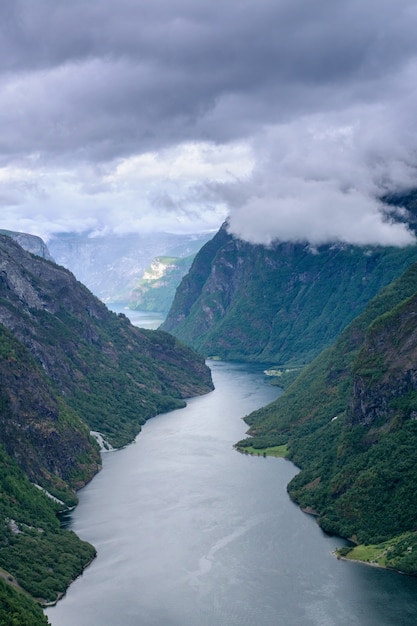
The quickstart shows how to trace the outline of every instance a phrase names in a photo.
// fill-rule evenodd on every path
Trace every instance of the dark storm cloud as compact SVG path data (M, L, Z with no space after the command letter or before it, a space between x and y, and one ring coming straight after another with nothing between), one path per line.
M148 225L161 213L185 217L210 212L223 218L222 207L229 206L233 231L256 242L279 238L325 240L334 238L362 242L362 232L372 230L378 240L404 244L410 241L410 234L387 223L379 198L386 190L415 186L417 85L417 7L414 0L345 0L230 0L226 2L193 0L3 0L0 6L0 165L0 196L11 199L7 215L11 220L20 204L19 223L31 224L30 212L36 203L39 219L51 224L51 214L56 228L67 228L73 215L78 227L113 228L117 221L117 203L122 204L127 225L141 222L140 211ZM232 147L246 144L255 164L252 178L232 184L230 180L200 185L201 177L183 188L164 185L173 168L193 170L191 160L177 158L184 146L207 144ZM140 184L117 165L142 154L173 150L157 168L161 175L159 187L152 172L152 185L143 195L140 207L133 200ZM137 173L142 182L144 162L137 162ZM30 206L30 185L38 190Z
M386 87L386 77L397 71L415 50L416 13L412 2L400 1L395 3L382 1L337 3L333 0L288 2L243 0L215 2L104 0L99 1L4 1L0 8L1 35L0 62L3 71L0 89L0 123L5 129L0 146L2 153L33 151L99 158L108 158L186 140L227 141L251 134L266 123L275 123L312 110L332 109L347 101L376 99Z

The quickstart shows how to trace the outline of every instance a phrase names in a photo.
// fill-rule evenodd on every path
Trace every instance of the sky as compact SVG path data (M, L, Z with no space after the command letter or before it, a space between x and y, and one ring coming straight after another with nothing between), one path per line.
M417 187L417 3L413 0L226 0L20 0L1 0L0 11L0 227L49 237L58 232L90 232L92 236L113 233L164 231L185 233L216 230L227 217L231 233L251 242L269 244L275 241L306 241L313 245L336 241L359 244L407 245L415 241L405 226L388 215L382 197Z

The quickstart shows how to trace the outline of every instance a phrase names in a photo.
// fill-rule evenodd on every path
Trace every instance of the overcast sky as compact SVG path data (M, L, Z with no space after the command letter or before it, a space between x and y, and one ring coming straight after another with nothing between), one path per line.
M336 240L358 243L409 244L413 239L404 226L389 223L380 200L384 193L416 187L417 140L417 2L409 0L205 0L1 0L0 9L0 227L35 233L45 237L54 232L91 230L94 234L157 230L188 232L216 229L228 215L232 232L251 241L307 240L314 244Z

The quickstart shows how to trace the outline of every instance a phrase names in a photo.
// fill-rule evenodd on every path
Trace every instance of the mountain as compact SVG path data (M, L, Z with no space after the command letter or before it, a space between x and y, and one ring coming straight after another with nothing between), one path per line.
M299 367L309 362L334 341L346 325L356 317L379 290L396 278L413 262L417 260L417 245L404 248L384 247L361 247L341 244L325 245L314 248L307 244L281 243L269 247L247 243L235 238L227 232L227 226L223 225L219 232L198 253L189 272L178 287L174 301L162 328L207 356L216 356L226 359L254 361Z
M48 240L48 247L56 262L68 269L99 298L104 302L125 304L131 302L131 294L154 257L163 255L179 257L185 257L196 253L207 240L212 237L208 233L187 235L181 234L159 233L95 236L91 233L64 233L55 235Z
M52 261L54 260L51 255L46 244L40 237L33 235L14 231L4 230L0 229L0 234L9 236L15 241L24 249L31 253L41 257L48 260Z
M112 446L121 446L133 440L147 419L158 413L185 406L184 398L210 391L212 387L210 372L202 358L166 333L142 330L132 326L125 316L112 313L66 269L24 250L9 236L0 236L0 577L14 584L14 589L4 591L0 584L0 601L15 606L15 591L21 588L42 602L54 602L95 555L95 549L72 533L61 528L57 513L77 504L76 490L86 484L101 467L99 448L89 430L98 431Z
M209 371L202 359L181 345L165 333L134 328L123 314L118 316L110 311L65 269L25 252L6 236L0 240L0 322L13 332L14 336L27 347L73 409L85 415L90 427L103 433L113 445L122 445L133 439L146 419L162 410L168 410L183 404L182 398L208 391L211 384ZM119 423L115 423L115 415L123 415ZM91 401L92 394L95 399L95 407Z
M132 292L129 308L135 310L158 312L166 314L169 310L175 295L176 290L183 277L189 270L194 259L195 255L182 258L178 257L162 256L155 257Z
M270 446L287 445L288 457L302 469L288 486L290 496L307 511L315 514L324 530L352 539L360 547L342 550L342 555L370 561L417 575L417 503L415 497L417 472L417 264L413 264L401 277L383 290L343 332L335 343L307 366L277 401L246 417L252 437L238 443L239 449L263 450Z

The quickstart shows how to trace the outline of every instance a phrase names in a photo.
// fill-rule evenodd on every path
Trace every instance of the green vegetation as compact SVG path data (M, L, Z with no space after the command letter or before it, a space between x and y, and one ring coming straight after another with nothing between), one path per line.
M277 400L246 418L252 436L238 443L239 448L261 450L272 445L288 445L288 456L302 470L288 485L289 494L299 505L317 511L319 524L328 532L351 538L355 543L369 545L391 541L386 566L417 574L417 564L413 552L417 503L414 496L417 479L417 397L414 379L414 366L417 356L417 329L414 322L417 309L417 264L413 264L401 277L372 300L362 314L347 327L333 347L327 349L307 367Z
M218 355L223 359L279 363L281 368L303 367L333 343L343 329L364 309L366 305L381 289L399 276L411 264L417 260L417 247L398 248L337 245L321 246L314 250L308 245L281 243L270 247L256 246L231 238L224 226L213 239L200 250L188 274L180 284L170 311L162 327L205 355Z
M270 456L282 458L286 457L288 453L288 447L284 443L284 445L262 448L257 448L251 445L241 446L237 445L236 447L238 451L248 454L261 456Z
M70 582L79 575L95 555L95 549L87 543L82 541L73 533L61 529L56 513L63 507L40 490L34 487L22 471L0 446L0 566L16 579L21 587L34 597L44 602L55 602L60 594L64 593Z
M393 539L378 544L362 545L351 547L346 547L336 551L337 556L350 560L354 560L386 568L393 569L409 574L415 574L417 570L417 532L410 532L398 536Z
M180 257L164 256L156 257L132 292L130 308L138 310L151 311L166 313L168 312L174 298L176 289L184 275L187 273L196 255L192 255L184 258Z
M125 316L112 313L68 272L52 263L27 253L9 238L0 236L0 254L2 265L0 280L0 423L0 566L2 579L27 593L0 588L1 624L47 623L38 619L39 612L28 595L42 603L54 603L95 556L95 548L60 526L58 514L77 503L76 490L85 485L102 466L98 446L90 434L90 429L100 431L115 447L133 441L145 420L161 412L184 406L184 398L210 391L212 387L210 373L202 358L167 333L141 330L133 327Z
M0 606L1 626L47 626L49 622L39 606L23 594L9 585L0 577Z

